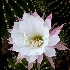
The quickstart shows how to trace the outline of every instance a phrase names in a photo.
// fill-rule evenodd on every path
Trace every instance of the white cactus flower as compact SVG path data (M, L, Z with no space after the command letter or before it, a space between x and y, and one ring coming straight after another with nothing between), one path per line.
M28 13L24 13L22 19L22 21L16 22L14 24L12 31L10 32L11 34L12 42L10 39L10 43L11 41L13 45L13 51L19 52L21 56L18 58L26 58L26 60L30 63L34 61L38 58L38 56L43 54L43 52L46 56L50 57L55 56L55 52L56 54L54 47L51 47L57 44L60 40L59 36L55 34L51 36L49 32L49 31L51 28L51 19L47 19L44 21L39 15L35 16L36 15L31 15ZM46 22L46 26L45 24Z

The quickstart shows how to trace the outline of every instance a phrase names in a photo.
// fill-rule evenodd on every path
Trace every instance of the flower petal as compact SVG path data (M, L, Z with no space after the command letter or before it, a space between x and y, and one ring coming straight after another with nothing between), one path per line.
M49 29L50 31L51 27L51 19L47 19L46 17L45 24Z
M16 63L15 64L19 63L23 58L21 54L19 52Z
M57 44L60 40L59 36L57 35L53 35L51 36L50 36L48 44L48 46L53 46Z
M44 19L45 11L42 16L43 21Z
M54 34L58 35L61 30L62 26L63 28L63 23L61 26L56 28L51 31L50 30L50 35L54 35Z
M46 18L48 19L52 19L52 13Z
M33 15L34 17L39 16L36 11L33 13Z
M55 50L53 47L46 47L46 51L44 53L46 56L51 57L55 56L56 51Z
M37 17L34 18L33 22L33 26L35 30L33 31L37 33L35 34L40 34L38 33L42 34L44 27L44 20L41 18L37 16Z
M63 26L65 24L63 24L55 29L60 30Z
M51 25L52 13L46 18L45 23L45 24L49 29L50 30L51 29Z
M18 47L14 42L13 45L13 51L20 52L22 48L20 46Z
M51 57L47 57L47 58L49 61L52 67L55 69L55 66L52 58Z
M9 49L7 50L13 51L13 47L12 47Z
M19 37L19 36L23 34L18 30L14 29L11 31L11 35L12 39Z
M43 45L41 48L38 48L34 47L36 48L29 46L31 47L26 47L28 46L24 47L24 45L20 52L22 55L32 56L33 54L33 56L38 55L39 55L43 54L45 50ZM25 50L26 49L28 50Z
M29 63L28 64L28 70L32 70L31 69L33 66L33 62Z
M43 32L44 36L45 40L47 37L48 39L50 35L49 34L49 30L47 26L45 26L43 30L44 30L44 34Z
M38 70L40 70L40 63L37 63Z
M19 21L23 21L21 18L17 17Z
M61 30L54 30L50 32L50 36L54 35L54 34L58 35Z
M20 37L15 37L17 38L13 39L13 41L17 46L18 47L23 47L25 44L24 40L19 36Z
M26 20L31 16L29 15L31 14L27 13L24 12L22 19L22 20Z
M43 54L41 55L39 55L37 61L37 62L41 64L41 63L43 59Z
M62 44L58 44L52 47L56 48L60 50L62 50L69 49L67 47Z
M18 59L22 58L21 54L19 52L17 59Z
M37 54L36 56L28 56L27 55L26 60L30 63L34 61L38 58Z
M7 29L10 34L12 30L13 29Z
M14 22L14 24L13 29L14 29L18 30L19 28L19 26L20 22Z
M32 28L34 34L38 34L41 33L42 34L44 26L44 20L38 16L34 17L35 16L31 16L28 18L28 22L31 24L29 25L33 27ZM33 20L32 21L32 19L33 19Z
M19 53L17 57L17 60L15 64L19 63L19 61L20 63L22 59L27 57L24 55L24 56Z
M25 31L25 34L30 35L32 35L30 34L34 32L33 31L31 23L27 21L22 21L19 26L20 30L20 32L24 33Z
M11 41L7 43L12 44L13 44L13 40L11 36L8 40Z

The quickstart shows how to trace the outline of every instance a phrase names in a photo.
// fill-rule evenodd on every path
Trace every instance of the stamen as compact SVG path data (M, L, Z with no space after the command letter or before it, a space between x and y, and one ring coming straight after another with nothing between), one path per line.
M41 36L34 36L30 42L30 45L34 47L39 47L43 44L43 40Z
M33 39L27 38L31 36L29 35L28 37L24 32L24 36L22 37L21 35L22 40L23 38L23 43L26 45L30 45L32 47L41 47L42 43L43 45L43 40L42 36L35 36L31 38Z

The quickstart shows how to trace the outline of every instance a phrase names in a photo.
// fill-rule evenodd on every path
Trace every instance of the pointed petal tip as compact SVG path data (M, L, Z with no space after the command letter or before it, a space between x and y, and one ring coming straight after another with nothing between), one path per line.
M7 29L10 34L12 30L13 29Z
M28 64L28 70L32 70L31 69L33 66L33 62L29 63Z
M9 50L8 48L9 51L13 51L13 47L12 46Z
M64 24L63 24L55 29L60 30L61 30Z
M51 57L47 57L47 58L51 65L53 69L55 69L55 65L53 59Z
M19 59L18 58L15 64L19 63L20 61L21 63L22 58Z
M50 31L50 36L54 35L58 35L59 34L61 30L52 30L54 31Z
M52 19L52 13L46 18L48 19Z
M17 16L17 20L20 21L24 21L22 19Z
M39 16L36 11L32 14L34 17Z
M46 17L45 24L48 28L50 31L51 27L51 19L47 19Z
M41 64L41 63L43 59L43 54L41 55L39 55L37 61L37 62Z
M20 53L19 53L17 57L17 60L15 64L19 63L19 61L20 63L22 59L23 59Z
M43 21L44 19L45 11L42 16Z
M60 42L56 45L52 47L59 49L60 50L66 50L66 49L70 50L70 49L65 46L65 43L61 42Z
M20 18L18 18L19 21L24 21Z
M9 42L7 43L11 44L13 43Z
M53 35L58 35L60 33L61 29L62 28L64 24L62 24L62 25L56 28L51 31L50 32L51 37Z
M13 40L12 37L8 37L10 38L6 40L10 41L7 43L12 44L13 44Z

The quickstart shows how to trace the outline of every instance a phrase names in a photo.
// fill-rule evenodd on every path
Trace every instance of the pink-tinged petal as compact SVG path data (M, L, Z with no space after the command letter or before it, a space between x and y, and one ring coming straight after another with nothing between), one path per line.
M13 41L12 36L11 38L10 36L9 41Z
M32 70L31 69L33 66L33 62L29 63L28 64L28 70Z
M19 52L17 59L17 60L15 64L19 63L23 58Z
M61 44L58 44L52 47L56 48L60 50L62 50L69 49L67 47Z
M11 36L8 40L11 41L7 43L12 44L13 44L13 40Z
M22 58L21 54L19 52L17 59L18 59Z
M54 30L50 32L50 36L54 35L54 34L58 35L61 30Z
M58 35L61 30L62 26L63 28L63 23L62 25L56 28L51 31L50 32L50 36L55 34Z
M9 42L7 43L11 44L13 43Z
M44 17L45 13L43 13L42 19L44 19Z
M60 30L63 26L65 24L63 24L55 29Z
M50 31L54 29L54 27L58 24L56 23L53 25L52 26Z
M20 60L19 58L15 64L19 63L20 61L21 63L22 58L20 58Z
M55 34L58 35L61 30L56 30Z
M43 55L39 55L37 61L37 62L41 64L41 63L43 59Z
M48 28L50 31L51 27L51 19L47 19L46 17L45 24Z
M65 45L63 42L59 42L58 44Z
M47 58L49 61L52 67L55 69L55 66L52 58L51 57L47 57Z
M13 30L11 29L7 29L9 33Z
M40 16L36 13L38 12L35 12L31 15L35 16L33 17Z
M9 50L8 48L9 51L13 51L13 47L12 46Z
M46 18L48 19L52 19L52 13Z
M21 18L17 17L19 21L23 21Z
M38 70L40 70L40 63L37 63Z

